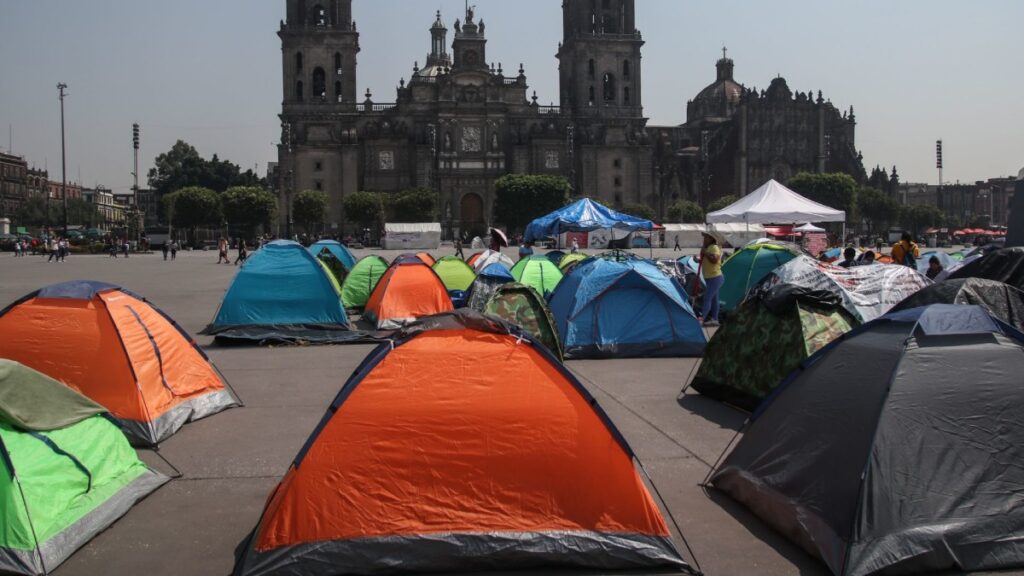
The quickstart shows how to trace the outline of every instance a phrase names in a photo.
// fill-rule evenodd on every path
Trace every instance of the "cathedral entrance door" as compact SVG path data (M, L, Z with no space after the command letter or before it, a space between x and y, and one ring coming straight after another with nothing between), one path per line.
M484 203L482 197L475 193L467 193L462 197L460 209L460 227L462 231L468 238L472 238L476 236L486 237L487 233L487 224L484 217Z

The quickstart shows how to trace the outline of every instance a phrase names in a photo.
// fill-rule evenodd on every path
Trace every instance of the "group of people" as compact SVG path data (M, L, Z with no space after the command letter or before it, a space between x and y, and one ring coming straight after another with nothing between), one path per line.
M31 249L31 244L26 241L17 240L14 246L14 253L15 257L24 257Z
M124 240L116 238L108 241L106 246L109 257L118 258L119 253L128 259L130 252L130 243L125 238Z
M70 244L66 238L51 238L46 243L48 255L47 262L64 262L70 250Z
M218 243L218 259L217 264L225 264L229 265L232 263L229 256L230 247L227 238L221 237ZM248 249L246 241L240 238L236 243L237 255L233 265L244 264L248 257Z

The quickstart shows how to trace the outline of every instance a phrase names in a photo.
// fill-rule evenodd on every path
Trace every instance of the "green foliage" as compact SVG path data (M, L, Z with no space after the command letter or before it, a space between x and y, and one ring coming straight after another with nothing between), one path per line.
M918 235L928 228L933 227L940 227L944 225L945 221L944 213L939 208L929 205L916 205L912 206L905 206L901 211L901 218L903 226Z
M723 209L733 204L738 201L737 197L732 195L728 195L718 199L710 204L707 209L707 213L718 211Z
M172 223L178 228L193 229L205 226L220 226L223 222L221 198L216 192L208 188L200 187L186 187L163 197L162 201L165 213L171 215Z
M873 232L883 232L891 224L899 222L901 207L897 201L878 189L868 187L860 190L857 196L857 203L861 217L869 223L869 230Z
M656 218L656 214L653 209L646 205L637 203L631 203L623 206L622 210L619 210L619 212L647 220L654 221Z
M388 221L396 223L412 223L437 222L437 213L438 197L437 193L429 189L418 188L404 191L396 195L387 196Z
M44 196L40 195L30 195L21 205L15 213L13 217L13 226L38 227L43 226L46 221L46 201ZM49 221L51 224L56 222L55 202L51 200L49 211L50 215Z
M153 168L148 172L148 183L159 197L187 187L203 187L222 192L233 186L252 186L265 187L265 181L251 170L242 172L239 166L228 161L220 160L216 154L209 160L203 159L195 148L179 139L169 151L156 157Z
M13 216L13 222L14 226L41 227L46 223L46 198L41 195L32 195L27 198ZM68 215L68 224L72 226L96 227L101 221L100 215L95 205L80 198L69 198L67 203ZM63 225L63 201L51 198L49 202L49 222L51 227L56 230Z
M510 233L522 232L532 220L564 207L569 196L570 188L569 182L564 177L544 175L530 175L512 174L498 179L495 184L495 197L494 214L496 221L505 225Z
M295 197L292 204L292 218L303 227L308 234L317 232L325 220L329 207L329 197L325 192L313 190L305 190L298 193Z
M851 176L841 173L815 174L803 172L792 178L787 185L790 189L807 198L835 209L844 210L849 218L856 213L856 205L858 186L855 180Z
M268 191L262 188L237 186L230 188L221 195L221 200L224 216L228 223L238 228L247 236L251 236L257 227L264 226L268 230L277 210L276 198Z
M362 191L349 194L344 197L342 205L345 216L350 221L358 224L360 228L370 228L379 223L383 218L383 201L381 195L376 193Z
M667 216L672 223L703 223L705 220L705 212L696 202L681 200L669 207Z

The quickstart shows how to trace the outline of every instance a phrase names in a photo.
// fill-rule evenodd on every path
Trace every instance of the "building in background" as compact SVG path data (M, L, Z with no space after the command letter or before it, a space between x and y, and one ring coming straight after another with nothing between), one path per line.
M99 217L99 221L97 228L105 232L109 232L114 229L124 226L125 220L125 213L124 208L115 201L115 196L112 191L102 186L96 186L95 188L91 188L82 189L81 198L87 202L93 204Z
M57 181L57 182L51 180L47 184L48 191L50 199L62 200L64 196L65 185L61 182ZM82 188L79 184L72 182L67 182L66 187L68 200L82 197Z
M28 196L34 196L45 197L49 192L49 175L47 170L43 169L29 168L27 174L27 192Z
M918 183L905 183L900 185L897 198L902 205L928 205L935 206L943 212L948 223L953 226L1003 227L1009 225L1010 211L1016 191L1016 179L1011 177L1000 177L968 184L957 183L941 185Z
M0 152L0 217L12 218L27 197L28 191L28 166L25 158Z

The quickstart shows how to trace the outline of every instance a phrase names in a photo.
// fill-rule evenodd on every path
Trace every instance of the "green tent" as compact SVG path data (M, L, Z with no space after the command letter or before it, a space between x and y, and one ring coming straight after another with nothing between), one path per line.
M351 271L345 279L341 291L342 302L346 309L361 310L365 307L373 291L389 266L387 262L379 256L371 255L360 260Z
M441 279L448 291L467 291L477 277L472 268L462 260L458 258L450 256L446 256L437 261L433 266L433 270Z
M121 431L109 418L105 409L54 380L15 362L0 359L0 507L4 520L0 527L0 572L33 575L49 573L89 540L112 524L134 505L168 481L167 477L151 470L139 460Z
M777 243L750 244L734 254L724 263L722 270L725 280L720 293L720 305L723 312L732 312L737 308L749 291L774 270L797 257L800 253L795 248Z
M563 350L556 326L546 301L534 288L516 283L499 286L485 306L484 314L494 316L521 328L549 349L560 362L564 360Z
M562 272L544 256L533 256L520 260L511 270L514 279L519 283L532 287L545 297L553 292L563 277Z
M580 253L570 253L562 258L559 264L559 268L563 273L567 273L575 265L588 259L587 255Z
M838 296L830 293L815 292L784 286L763 297L746 301L736 311L733 317L720 328L708 343L703 362L692 384L693 388L703 394L752 412L792 372L816 352L859 325L858 321L841 306Z

